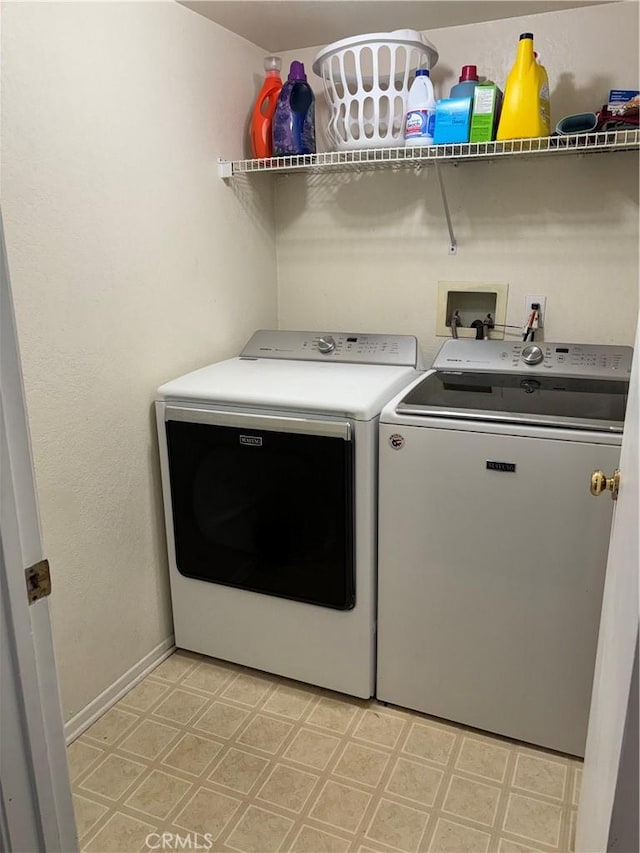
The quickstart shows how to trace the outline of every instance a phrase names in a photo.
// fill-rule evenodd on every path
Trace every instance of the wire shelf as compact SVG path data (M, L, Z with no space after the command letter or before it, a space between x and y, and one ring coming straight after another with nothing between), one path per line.
M230 178L236 175L259 173L293 173L297 172L318 173L373 170L392 167L417 167L446 162L453 163L517 157L536 157L550 155L586 154L613 151L640 151L640 130L635 129L566 136L559 136L479 143L447 144L421 148L413 147L366 149L269 158L265 159L219 160L219 173L221 178Z

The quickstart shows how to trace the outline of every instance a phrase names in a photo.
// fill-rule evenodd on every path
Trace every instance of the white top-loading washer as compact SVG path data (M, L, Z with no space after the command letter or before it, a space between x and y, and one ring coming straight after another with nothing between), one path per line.
M259 331L251 338L240 356L198 370L161 387L156 405L176 642L177 646L354 695L369 697L374 689L378 415L383 405L418 375L420 357L416 339L410 336L276 331Z
M377 698L471 726L569 753L583 755L613 503L589 495L592 470L601 468L610 476L618 462L632 352L628 347L451 340L442 347L431 370L391 401L382 412L380 426L379 566Z

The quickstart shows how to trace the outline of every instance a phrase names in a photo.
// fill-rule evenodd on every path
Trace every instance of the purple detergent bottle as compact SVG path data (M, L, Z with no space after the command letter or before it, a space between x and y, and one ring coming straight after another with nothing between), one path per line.
M307 81L303 63L296 61L292 61L288 77L279 95L273 122L273 156L304 154L312 154L316 152L315 135L314 95Z

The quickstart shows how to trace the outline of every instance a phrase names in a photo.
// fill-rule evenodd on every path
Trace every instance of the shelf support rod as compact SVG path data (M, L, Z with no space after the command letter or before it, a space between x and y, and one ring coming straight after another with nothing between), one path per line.
M439 184L442 201L449 235L449 254L452 255L457 253L457 242L454 234L448 202L446 191L439 163L435 160L434 165Z

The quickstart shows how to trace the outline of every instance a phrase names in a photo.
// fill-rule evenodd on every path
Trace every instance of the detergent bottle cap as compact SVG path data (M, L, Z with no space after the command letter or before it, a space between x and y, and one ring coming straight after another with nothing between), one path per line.
M519 40L529 39L533 40L533 33L523 33L519 36Z
M289 72L288 79L291 81L306 81L307 79L303 63L298 61L292 61Z
M478 82L477 65L466 65L462 67L460 78L459 76L459 82L473 81Z
M417 69L415 75L416 77L421 76L425 76L429 77L430 73L428 69Z
M280 72L282 62L280 56L270 55L264 57L264 68L265 72L274 72L272 71Z

